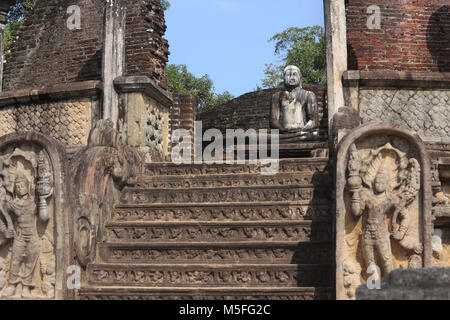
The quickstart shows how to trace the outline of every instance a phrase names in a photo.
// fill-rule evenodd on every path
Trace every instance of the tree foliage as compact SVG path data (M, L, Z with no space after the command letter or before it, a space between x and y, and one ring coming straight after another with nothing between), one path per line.
M169 1L167 0L161 0L161 5L164 11L168 10L170 7L171 6Z
M16 38L21 27L22 27L23 19L28 12L28 11L32 9L36 2L36 0L18 0L15 5L12 6L8 14L8 21L7 25L5 29L4 46L4 52L6 55L8 46L11 45Z
M302 73L304 84L326 84L326 46L324 30L321 26L309 26L311 27L301 28L292 27L287 29L280 33L278 33L269 39L269 42L275 42L275 55L281 59L281 64L277 65L273 64L266 64L264 72L265 77L262 81L263 87L268 88L278 87L283 82L283 70L288 65L295 65L299 67Z
M168 91L176 93L191 94L196 98L199 109L204 109L202 110L210 109L225 103L234 98L228 91L218 94L216 92L212 81L208 74L201 77L197 77L188 71L187 66L182 64L178 65L170 64L165 67L165 74L168 85Z

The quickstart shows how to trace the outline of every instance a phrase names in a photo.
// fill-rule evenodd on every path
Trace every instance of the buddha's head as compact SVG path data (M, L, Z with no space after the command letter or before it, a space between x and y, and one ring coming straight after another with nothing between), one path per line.
M290 65L285 68L284 73L284 80L285 86L290 87L294 87L301 86L302 82L302 75L300 70L297 66Z
M374 180L374 189L375 193L382 193L386 191L388 187L390 180L390 173L388 168L384 165L381 165L379 169Z

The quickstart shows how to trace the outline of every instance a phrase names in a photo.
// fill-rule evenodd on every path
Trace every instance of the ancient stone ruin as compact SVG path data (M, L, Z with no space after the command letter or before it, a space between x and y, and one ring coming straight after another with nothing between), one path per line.
M199 112L191 95L168 92L163 70L168 60L168 42L163 38L166 28L160 0L72 1L72 11L64 0L39 0L24 20L24 25L0 66L0 289L1 299L146 299L150 300L209 299L317 300L322 299L448 299L448 274L450 266L450 99L450 6L439 0L409 2L384 0L374 7L371 1L324 0L327 53L327 86L303 86L298 66L286 66L284 87L245 94L212 111ZM215 162L195 158L212 147L204 139L179 142L180 131L192 138L206 136L209 128L224 136L228 129L243 129L245 137L230 149L223 138L214 149ZM12 1L0 3L0 31L1 39ZM84 17L79 28L67 26L68 12L78 12ZM172 155L183 146L192 153L180 165ZM277 130L262 148L257 130ZM274 174L262 174L264 167L277 161ZM279 159L269 159L268 150L276 150ZM247 160L234 163L244 155Z

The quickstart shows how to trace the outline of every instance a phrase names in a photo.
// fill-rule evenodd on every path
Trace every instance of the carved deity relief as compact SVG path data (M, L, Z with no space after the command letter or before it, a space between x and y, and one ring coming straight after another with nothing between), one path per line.
M9 147L0 154L0 284L0 293L2 297L45 298L55 298L55 275L56 274L54 236L54 207L52 199L53 193L53 173L49 163L49 158L46 152L33 146L25 144L19 147Z
M352 144L349 148L344 198L345 208L345 224L343 268L344 294L345 299L354 299L356 287L366 282L372 276L385 276L395 268L419 268L423 266L423 246L422 227L423 223L420 211L421 202L419 194L421 187L421 168L413 149L408 143L399 138L385 137L379 136Z

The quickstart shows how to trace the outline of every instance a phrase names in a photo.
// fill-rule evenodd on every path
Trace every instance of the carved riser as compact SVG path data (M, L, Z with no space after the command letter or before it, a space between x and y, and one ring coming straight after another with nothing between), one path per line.
M261 167L253 165L229 165L225 164L221 165L208 165L204 164L200 165L177 165L169 163L155 163L146 165L145 172L146 175L190 175L213 174L227 174L250 173L261 173ZM328 159L322 158L318 158L314 159L280 159L278 172L323 172L326 168Z
M308 201L303 202L289 202L269 204L260 203L238 204L231 204L227 203L223 204L208 205L194 204L186 204L174 205L170 204L162 205L137 206L132 205L128 206L121 206L115 209L113 219L113 221L256 221L267 220L284 221L308 219L331 219L330 204L324 202L320 204L312 204Z
M331 285L331 267L324 265L291 265L257 266L240 265L228 266L215 266L211 265L205 266L169 266L165 265L153 266L131 265L88 265L89 284L103 286L136 286L159 287L219 287L223 286L230 287L266 287L327 286Z
M333 299L333 289L329 288L309 288L305 289L301 288L296 288L292 290L281 290L277 288L272 288L268 291L257 288L252 288L245 291L241 289L229 290L217 289L213 290L203 289L204 290L196 289L193 293L188 290L172 290L168 292L156 289L146 291L133 288L118 289L114 290L107 288L90 288L82 289L77 293L77 298L81 300L229 300L321 300L326 300Z
M191 224L181 223L154 223L150 225L147 223L109 223L106 227L106 239L108 243L117 242L126 242L128 243L180 241L188 242L211 241L281 241L285 240L292 241L331 241L331 222L329 221L311 223L309 220L297 222L281 223L276 222L246 223L241 222L225 223L196 222Z
M204 243L135 244L99 244L101 258L106 262L113 263L134 263L157 264L231 264L239 262L245 264L329 264L332 260L332 252L331 243L318 243L276 242L254 242L216 243L212 242Z
M303 185L310 184L319 185L330 184L331 182L329 175L320 173L309 173L284 173L271 176L265 176L260 174L232 175L184 176L164 176L140 177L133 187L138 188L191 188L214 187L262 186L291 185Z
M252 187L197 189L178 190L168 189L141 189L127 188L122 192L121 201L122 204L157 203L183 203L190 202L205 203L228 202L248 202L271 201L288 201L315 200L326 200L330 195L329 190L319 189L312 186L285 186L281 187Z

